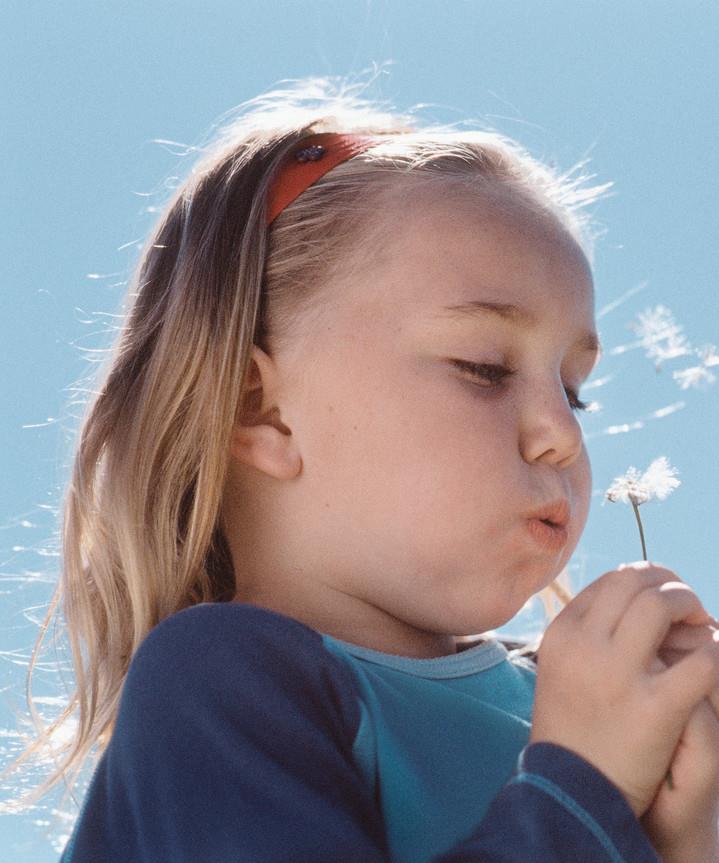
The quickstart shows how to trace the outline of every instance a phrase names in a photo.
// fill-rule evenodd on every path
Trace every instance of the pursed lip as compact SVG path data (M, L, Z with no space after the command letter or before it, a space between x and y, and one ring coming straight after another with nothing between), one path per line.
M571 510L568 500L564 498L560 498L549 502L524 515L527 520L537 519L558 527L566 528L571 518Z

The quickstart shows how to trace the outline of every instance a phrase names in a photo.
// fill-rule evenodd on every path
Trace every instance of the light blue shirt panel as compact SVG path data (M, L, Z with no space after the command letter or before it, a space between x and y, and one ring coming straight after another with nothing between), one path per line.
M510 657L506 648L495 638L456 654L426 660L397 656L357 646L323 634L323 644L353 670L361 693L362 720L352 749L357 763L375 793L382 812L393 860L403 863L424 863L469 836L478 826L490 804L516 768L520 751L528 744L537 671L525 660Z

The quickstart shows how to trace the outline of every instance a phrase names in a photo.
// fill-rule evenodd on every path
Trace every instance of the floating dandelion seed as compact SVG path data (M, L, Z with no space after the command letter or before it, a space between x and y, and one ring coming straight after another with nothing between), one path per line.
M639 530L643 556L643 560L648 560L644 535L641 519L639 513L639 506L655 497L661 500L665 499L672 491L680 485L680 480L676 479L677 469L669 465L668 459L663 455L654 460L641 476L635 467L630 467L624 475L616 478L605 493L606 499L612 501L631 502ZM673 780L670 768L666 776L668 787L673 790Z
M687 389L690 387L698 387L704 383L711 384L716 381L716 375L709 370L712 366L719 365L719 356L714 345L708 345L700 349L695 350L694 353L699 356L700 362L698 365L674 372L673 377L682 389Z
M671 311L663 305L658 305L638 314L636 323L630 324L630 328L635 331L648 358L655 360L655 367L658 372L662 362L674 358L692 353L692 347L682 332L683 328L675 320Z
M710 384L715 382L716 376L703 365L698 365L682 370L673 372L673 377L677 382L681 389L687 389L690 387L697 387L706 382Z
M706 367L717 365L719 365L719 354L716 353L716 346L712 345L707 345L702 348L697 350L697 354L700 356L702 364Z

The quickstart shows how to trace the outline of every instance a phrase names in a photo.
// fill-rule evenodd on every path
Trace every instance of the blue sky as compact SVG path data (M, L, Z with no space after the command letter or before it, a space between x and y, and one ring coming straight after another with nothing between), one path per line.
M575 591L619 563L642 556L630 508L602 502L602 492L617 474L666 454L683 483L665 502L648 502L643 511L650 555L688 580L714 615L719 614L719 556L714 540L719 481L716 441L719 418L719 383L682 390L671 374L698 362L682 356L654 367L630 326L643 311L665 305L691 346L719 345L716 179L719 171L716 43L719 35L719 10L711 2L548 2L541 0L330 2L101 2L31 3L7 0L0 11L0 72L2 77L4 206L0 212L3 369L0 608L0 727L14 728L13 711L23 707L23 664L50 593L56 561L52 518L69 471L74 417L71 388L89 372L87 349L108 346L102 329L118 309L137 244L149 227L148 201L180 167L175 148L155 140L197 143L224 112L289 78L361 74L373 64L387 63L372 92L404 109L423 103L423 116L442 123L477 118L520 140L534 154L567 168L585 156L597 182L614 181L613 194L593 209L605 235L597 242L595 272L599 331L606 353L592 379L609 381L586 391L603 409L583 419L594 468L595 494L587 528L571 564ZM45 863L59 856L43 832L48 813L0 816L0 863ZM502 629L520 634L532 619L532 609ZM40 678L40 691L54 692L51 672Z

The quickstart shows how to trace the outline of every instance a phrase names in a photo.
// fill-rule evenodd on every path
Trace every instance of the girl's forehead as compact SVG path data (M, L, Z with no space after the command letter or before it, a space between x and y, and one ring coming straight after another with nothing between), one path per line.
M582 295L593 302L592 269L582 248L570 229L554 212L531 201L524 200L511 190L459 194L455 191L443 197L431 196L423 191L402 214L390 205L383 213L384 230L378 247L365 257L367 267L391 282L397 299L403 296L417 303L424 297L451 297L459 303L477 287L499 294L546 294L550 290L558 298L580 300Z
M409 183L387 188L378 201L378 218L373 220L361 252L366 264L371 261L378 265L405 257L431 257L437 262L446 263L450 255L465 264L480 256L484 266L493 261L504 265L502 255L508 244L513 246L514 257L523 247L536 253L538 245L543 245L543 254L553 259L560 255L570 258L591 280L591 268L573 225L573 217L550 203L540 192L521 189L498 180L483 178L483 183L453 182ZM491 242L492 249L485 248Z
M475 197L436 196L414 199L411 206L398 207L390 202L382 209L382 218L372 225L374 236L358 253L353 265L340 271L313 331L322 337L312 341L318 350L327 348L328 342L361 344L383 353L388 346L428 344L474 344L491 331L526 336L534 343L560 343L586 356L588 364L598 355L591 268L578 242L554 215L508 200L500 200L496 208Z

